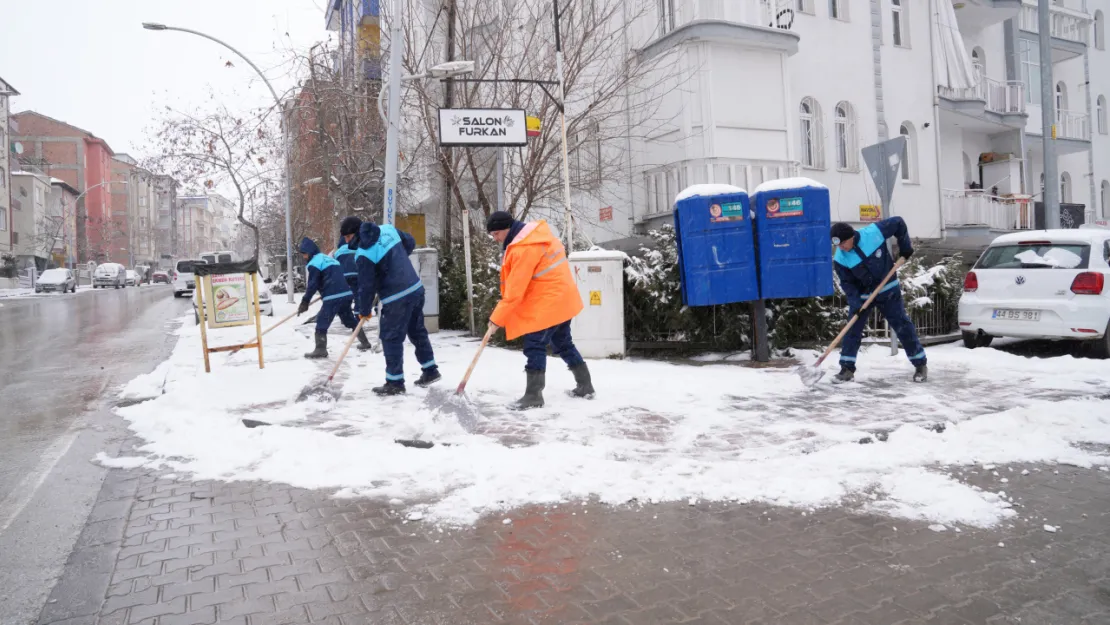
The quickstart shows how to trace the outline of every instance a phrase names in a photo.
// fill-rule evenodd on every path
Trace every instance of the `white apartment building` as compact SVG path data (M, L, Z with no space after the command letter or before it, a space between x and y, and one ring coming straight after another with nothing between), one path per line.
M661 126L629 151L633 185L576 197L595 240L612 239L670 222L673 197L689 183L724 182L751 189L766 179L799 174L830 186L833 219L861 223L860 207L879 204L878 194L860 159L860 147L902 134L908 138L900 180L885 214L905 217L913 236L923 238L983 237L993 232L1038 226L1036 205L1021 202L1022 194L1039 203L1043 177L1043 159L1037 14L1035 0L955 0L955 30L946 24L938 0L658 0L656 14L633 25L633 39L647 42L638 52L644 59L666 54L666 68L679 67L660 113ZM1105 19L1110 10L1110 0L1052 0L1053 81L1056 86L1056 145L1064 221L1076 215L1087 220L1110 216L1110 142L1107 101L1110 96L1110 52L1106 51ZM951 89L945 77L961 52L944 39L945 32L959 38L974 67L974 85ZM612 207L613 221L600 223L589 206Z
M595 242L620 240L672 221L673 198L689 184L728 183L752 190L766 179L806 176L830 186L833 219L860 224L882 202L861 158L860 148L899 136L907 138L900 174L890 206L880 207L883 216L903 216L915 238L962 241L971 249L1003 231L1043 225L1042 197L1044 160L1036 0L647 0L628 0L623 22L611 29L631 57L655 66L645 82L655 82L656 100L652 119L627 125L618 137L586 119L569 140L573 207L579 229ZM1105 33L1110 0L1051 0L1055 137L1064 224L1110 216L1110 60ZM432 26L430 36L420 38L423 64L442 62L441 2L413 0L409 21ZM531 215L548 217L558 228L563 208L561 197L544 201ZM409 189L423 187L429 198L440 187L435 169L415 175ZM528 157L527 149L507 151L505 188L512 193L515 159ZM590 169L617 159L627 174L617 181ZM410 153L422 130L410 119L404 151ZM505 10L517 12L532 0L504 1ZM459 54L483 54L479 46L463 42ZM532 72L554 69L538 58ZM582 115L568 95L570 116ZM633 6L648 7L633 18ZM462 7L492 0L467 0Z

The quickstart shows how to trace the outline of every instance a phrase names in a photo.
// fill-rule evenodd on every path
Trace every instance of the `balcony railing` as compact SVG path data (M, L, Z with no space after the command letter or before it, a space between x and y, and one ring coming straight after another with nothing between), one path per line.
M1030 230L1034 228L1034 214L1033 205L1029 196L1009 197L1002 197L990 195L978 190L959 190L943 189L943 213L946 226L985 226L995 230Z
M1057 121L1056 138L1061 139L1069 139L1085 141L1090 141L1091 137L1091 131L1090 116L1084 113L1062 110L1057 111L1057 112Z
M661 0L657 3L660 8L660 34L664 35L690 22L701 20L719 20L788 30L792 27L794 12L797 8L797 0Z
M1026 113L1025 86L1021 81L1000 81L986 77L982 65L975 64L975 75L978 83L971 87L963 89L955 89L943 86L938 86L939 94L946 99L962 101L984 101L986 109L999 114L1022 114Z
M1056 4L1051 5L1050 26L1052 37L1083 44L1089 44L1089 30L1091 17L1079 8L1072 8ZM1033 33L1039 33L1039 24L1036 0L1024 0L1020 16L1019 24L1021 29Z
M798 176L798 164L794 162L719 158L705 158L688 160L644 171L644 182L647 190L648 210L642 217L667 213L672 210L675 197L688 186L708 183L733 185L751 191L765 181Z

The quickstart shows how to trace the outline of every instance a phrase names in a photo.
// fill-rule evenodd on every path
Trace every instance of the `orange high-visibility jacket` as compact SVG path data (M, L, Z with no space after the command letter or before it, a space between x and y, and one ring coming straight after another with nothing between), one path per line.
M583 304L569 266L564 246L551 232L544 220L526 224L506 249L501 268L501 299L489 319L495 324L505 328L506 339L511 340L523 335L552 327L571 319L583 309Z

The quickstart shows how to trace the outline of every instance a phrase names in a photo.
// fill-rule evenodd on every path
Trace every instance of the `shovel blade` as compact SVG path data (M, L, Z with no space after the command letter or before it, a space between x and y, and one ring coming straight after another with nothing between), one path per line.
M465 431L474 432L480 416L479 408L470 401L466 395L456 392L451 392L445 389L430 387L424 404L429 410L454 417Z
M340 394L340 390L330 385L328 381L320 383L311 384L303 388L298 395L295 401L299 403L307 400L311 398L316 400L325 402L330 401L338 401Z
M800 365L794 369L799 376L803 384L808 387L813 387L824 377L825 373L823 370L815 366L804 365Z

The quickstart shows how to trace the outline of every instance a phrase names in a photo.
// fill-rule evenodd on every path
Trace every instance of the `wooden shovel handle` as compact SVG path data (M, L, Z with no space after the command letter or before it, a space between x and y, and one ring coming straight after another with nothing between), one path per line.
M361 317L358 323L347 342L330 374L326 380L329 384L336 374L343 360L351 347L362 327L366 319Z
M814 367L820 366L823 362L840 343L852 326L856 323L863 311L868 310L871 303L896 273L905 263L905 259L900 257L879 285L875 288L871 294L859 310L851 318L820 358L815 362Z
M491 323L488 328L474 357L456 391L456 395L461 395L472 373L475 368L481 354L490 339L499 327Z

